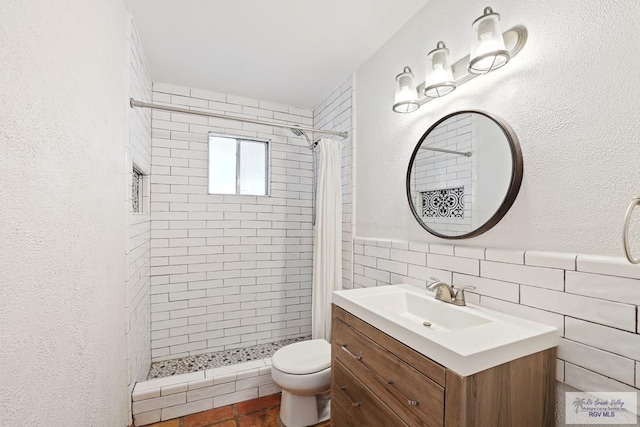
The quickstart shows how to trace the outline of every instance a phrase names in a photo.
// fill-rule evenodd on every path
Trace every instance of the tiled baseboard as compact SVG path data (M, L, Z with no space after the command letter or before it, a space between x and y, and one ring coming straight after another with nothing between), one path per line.
M132 393L134 426L141 426L215 408L280 392L281 390L271 379L271 359L264 359L234 365L146 381L137 383Z

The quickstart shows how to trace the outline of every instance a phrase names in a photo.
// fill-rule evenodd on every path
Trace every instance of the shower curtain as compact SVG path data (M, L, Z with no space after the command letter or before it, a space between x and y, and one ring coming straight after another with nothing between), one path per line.
M342 142L323 137L319 143L321 157L316 199L316 222L314 234L312 293L312 338L331 340L331 292L342 288L342 204L341 169Z

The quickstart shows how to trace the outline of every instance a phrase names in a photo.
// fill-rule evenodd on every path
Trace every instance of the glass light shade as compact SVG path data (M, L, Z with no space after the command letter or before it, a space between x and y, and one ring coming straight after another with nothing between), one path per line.
M403 72L396 76L396 80L398 84L396 89L395 100L393 107L393 111L400 113L409 113L419 109L418 97L414 81L414 76L410 68L411 67L405 67Z
M494 12L490 7L485 7L483 15L474 21L473 26L473 34L468 71L475 74L485 74L503 66L509 61L510 57L509 51L505 50L505 45L500 25L500 15Z
M451 92L456 88L451 67L449 63L449 52L443 41L437 43L437 48L431 51L427 55L427 65L424 94L428 97L433 98L441 97Z

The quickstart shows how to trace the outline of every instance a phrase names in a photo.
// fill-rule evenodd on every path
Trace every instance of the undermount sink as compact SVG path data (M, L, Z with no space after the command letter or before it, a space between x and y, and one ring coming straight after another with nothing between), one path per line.
M530 321L472 304L462 307L436 300L431 292L412 285L404 284L333 292L333 303L417 351L465 377L489 368L559 345L559 335L556 328Z

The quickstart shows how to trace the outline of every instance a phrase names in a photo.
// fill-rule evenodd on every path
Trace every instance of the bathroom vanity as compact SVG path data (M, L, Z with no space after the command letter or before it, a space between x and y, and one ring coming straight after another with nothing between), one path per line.
M484 343L483 334L490 332L513 317L473 307L455 308L420 293L408 285L396 285L379 288L334 292L332 339L332 426L424 426L471 427L500 426L537 427L554 425L556 344L559 338L554 328L518 319L515 329L522 329L514 336L508 329L514 325L505 325L504 336L493 343ZM450 335L462 340L475 336L479 342L469 344L465 353L437 335ZM445 317L458 316L475 309L486 322L467 320L451 323ZM433 319L433 329L422 325L425 316ZM387 308L376 307L375 301L386 301ZM514 344L505 344L505 337ZM435 313L442 306L443 312ZM502 348L494 348L498 342Z

